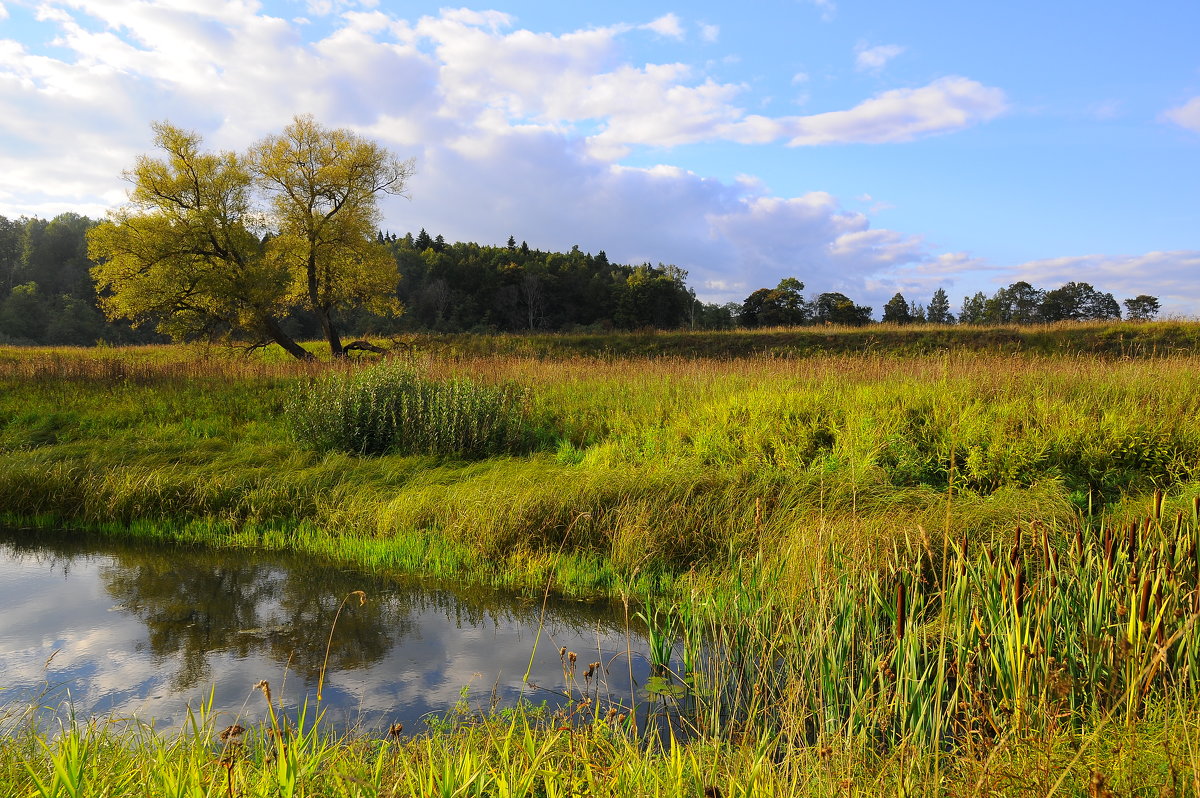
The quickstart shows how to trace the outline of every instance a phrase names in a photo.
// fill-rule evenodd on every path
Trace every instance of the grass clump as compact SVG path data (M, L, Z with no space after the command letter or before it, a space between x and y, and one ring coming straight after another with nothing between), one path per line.
M291 398L284 414L294 437L320 451L339 451L363 455L401 454L480 459L491 456L528 453L534 446L536 437L525 389L514 382L487 384L465 377L436 380L423 376L410 366L389 361L359 371L331 373L300 388Z

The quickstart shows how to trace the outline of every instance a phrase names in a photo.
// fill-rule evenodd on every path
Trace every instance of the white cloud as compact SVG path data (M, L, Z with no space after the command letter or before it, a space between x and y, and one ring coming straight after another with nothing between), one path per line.
M893 44L868 47L864 41L855 46L856 60L856 70L877 73L891 60L906 51L905 47Z
M919 237L872 227L866 215L845 209L826 192L776 198L753 176L722 182L669 165L637 170L616 162L633 147L667 147L701 141L824 143L901 141L967 127L1003 112L1004 94L965 78L947 78L924 87L885 92L848 110L788 118L746 114L738 102L746 86L715 81L690 63L630 64L623 58L621 39L639 26L624 24L554 35L516 28L510 15L456 8L410 22L371 8L371 3L333 2L318 26L263 14L252 0L174 0L170 5L132 0L71 0L70 6L43 6L66 56L32 54L13 41L0 45L0 213L48 215L70 209L96 216L125 196L119 173L150 147L149 121L165 118L203 133L211 147L240 148L307 111L328 124L351 126L418 161L410 201L390 199L384 209L389 227L398 232L424 227L452 239L502 242L511 234L542 248L605 248L615 261L669 261L687 269L708 300L741 300L750 291L795 274L817 291L842 290L860 301L877 302L870 287L901 278L917 282L937 256ZM677 16L667 15L645 25L660 35L684 34ZM96 19L121 20L110 28L96 27Z
M885 92L870 99L847 111L836 111L788 120L783 123L792 146L808 146L839 143L877 143L909 141L922 136L951 132L997 117L1007 109L1005 92L962 77L946 77L919 89L898 89Z
M718 40L720 32L720 26L715 24L697 23L699 30L701 39L706 42L713 43Z
M9 13L3 3L0 3L0 20L6 19L9 17Z
M378 0L305 0L308 12L316 16L325 16L343 13L357 9L375 9L378 5Z
M669 38L682 39L684 36L684 31L679 17L673 13L668 13L642 26L644 29L652 31L661 36Z
M1162 116L1168 120L1189 130L1200 133L1200 96L1196 96L1178 107L1167 110Z

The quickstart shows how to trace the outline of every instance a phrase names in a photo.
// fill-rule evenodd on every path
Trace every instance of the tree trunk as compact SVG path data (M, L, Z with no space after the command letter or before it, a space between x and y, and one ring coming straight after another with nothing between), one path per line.
M284 331L274 319L268 316L263 318L262 322L267 335L294 357L301 360L314 360L312 353L302 347Z
M326 308L318 308L317 315L322 328L330 347L331 356L335 358L340 358L345 357L345 351L338 332L331 316L331 311Z

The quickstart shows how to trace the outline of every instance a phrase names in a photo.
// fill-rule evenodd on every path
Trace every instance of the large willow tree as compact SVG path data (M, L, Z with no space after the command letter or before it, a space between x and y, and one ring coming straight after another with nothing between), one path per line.
M379 194L401 194L412 171L412 161L400 161L382 147L347 130L325 128L309 117L298 117L279 135L266 137L243 154L203 152L200 136L165 123L154 125L159 157L143 155L126 175L132 186L127 203L89 233L89 254L98 264L92 269L104 312L111 318L127 318L137 324L152 323L175 339L219 332L247 334L259 340L276 342L296 358L312 356L286 333L279 320L298 307L316 315L335 357L345 352L336 324L336 312L361 307L383 315L401 312L394 292L399 276L394 259L376 239Z

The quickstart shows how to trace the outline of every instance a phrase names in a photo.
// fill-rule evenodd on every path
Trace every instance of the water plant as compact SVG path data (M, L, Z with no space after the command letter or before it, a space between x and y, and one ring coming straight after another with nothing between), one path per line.
M295 438L321 451L337 451L373 455L388 453L476 458L528 452L534 438L525 391L512 382L492 385L463 377L441 380L425 378L413 366L387 361L358 371L333 372L299 387L285 406L284 416Z

